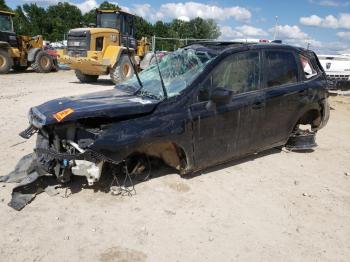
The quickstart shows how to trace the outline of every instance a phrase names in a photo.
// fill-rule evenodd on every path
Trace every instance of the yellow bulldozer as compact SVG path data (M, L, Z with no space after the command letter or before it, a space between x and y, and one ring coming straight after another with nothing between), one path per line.
M14 32L13 21L12 17L16 14L14 13L0 10L0 74L6 74L12 69L19 72L24 71L30 66L37 72L42 73L46 73L57 70L57 58L54 54L50 54L44 50L43 37L41 36L37 36L33 37L29 36L18 35Z
M96 9L96 27L71 29L68 33L68 37L66 53L58 58L59 62L69 65L74 70L77 77L81 82L96 82L100 75L109 75L114 83L119 83L133 76L135 70L138 66L142 58L149 50L149 44L146 37L137 41L135 38L135 18L132 14L119 10L100 10Z

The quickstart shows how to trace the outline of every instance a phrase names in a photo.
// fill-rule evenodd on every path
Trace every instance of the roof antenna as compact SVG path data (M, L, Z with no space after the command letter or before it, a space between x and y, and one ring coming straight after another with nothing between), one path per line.
M274 40L276 40L276 38L278 35L278 18L280 17L276 16L275 17L275 25L274 36Z

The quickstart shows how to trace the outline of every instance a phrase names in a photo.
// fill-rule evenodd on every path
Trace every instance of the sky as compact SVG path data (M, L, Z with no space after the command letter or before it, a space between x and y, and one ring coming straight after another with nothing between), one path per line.
M218 23L221 33L220 40L247 39L273 39L276 33L276 39L281 39L283 42L304 47L309 47L319 53L326 54L346 53L350 55L350 0L292 0L288 1L274 0L265 1L253 0L229 0L197 1L157 0L143 0L121 1L108 1L119 5L125 10L141 16L150 22L154 22L158 20L167 21L177 18L186 21L195 17L212 18ZM65 1L75 5L84 13L98 6L104 0L67 0ZM46 7L52 4L57 4L60 0L6 0L7 4L12 8L25 3L35 3L40 6Z

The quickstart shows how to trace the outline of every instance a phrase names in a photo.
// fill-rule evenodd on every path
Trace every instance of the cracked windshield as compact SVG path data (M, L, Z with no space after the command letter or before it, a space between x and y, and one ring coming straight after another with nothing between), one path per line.
M160 72L163 79L166 92L168 97L172 97L177 95L186 88L193 78L203 70L205 66L213 57L213 55L206 52L198 51L191 49L180 49L163 57L161 61L158 57L158 60ZM116 88L124 91L136 93L138 95L160 100L164 98L164 94L161 81L160 75L157 67L157 63L153 63L153 65L139 74L142 85L141 88L136 76L116 86Z

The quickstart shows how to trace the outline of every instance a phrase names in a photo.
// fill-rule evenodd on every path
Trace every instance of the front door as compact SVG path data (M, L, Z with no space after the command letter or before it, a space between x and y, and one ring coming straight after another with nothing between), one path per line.
M191 106L191 110L193 127L193 138L195 158L195 165L199 168L206 167L217 163L226 161L235 157L245 154L254 150L259 139L259 130L256 130L260 124L260 113L264 105L264 101L260 88L260 83L261 75L260 71L261 65L261 57L260 52L255 50L235 53L223 59L204 80L199 86L195 101ZM234 92L231 100L224 104L213 104L210 98L211 92L218 87L228 89Z

